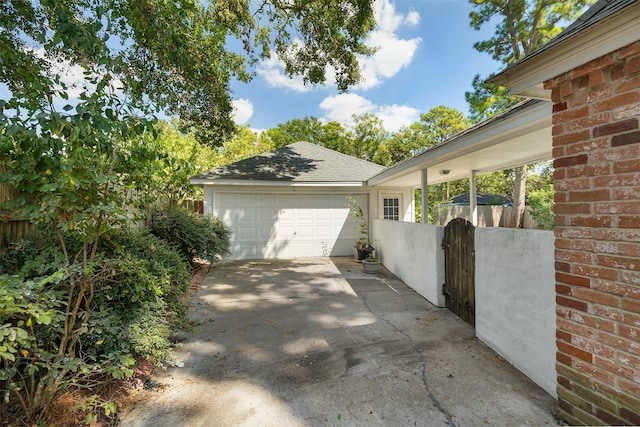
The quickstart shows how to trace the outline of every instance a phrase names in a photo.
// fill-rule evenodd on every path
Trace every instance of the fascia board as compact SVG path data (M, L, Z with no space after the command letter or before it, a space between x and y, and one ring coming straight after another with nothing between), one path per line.
M287 187L362 187L367 184L364 182L280 182L268 181L246 180L223 180L217 179L213 180L201 179L192 179L189 183L199 186L209 185L218 186L264 186Z
M550 126L552 109L550 102L543 102L480 128L475 131L460 136L441 145L428 150L400 164L393 166L368 180L367 184L371 186L378 185L415 171L425 169L434 164L440 163L487 147L508 140L510 136L518 136L546 126ZM496 161L496 165L501 163Z
M540 85L546 81L561 75L589 62L640 40L640 7L636 5L622 11L618 14L613 16L578 33L574 36L512 67L507 69L493 77L489 81L509 88L512 94L523 95L535 93L539 99L544 92L546 99L550 99L550 91L540 92Z

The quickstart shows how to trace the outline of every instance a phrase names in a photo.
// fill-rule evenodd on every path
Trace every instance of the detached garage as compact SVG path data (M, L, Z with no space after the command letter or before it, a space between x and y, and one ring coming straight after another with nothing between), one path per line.
M291 258L315 256L342 256L351 254L353 244L359 239L359 227L350 213L348 196L355 198L366 213L368 209L370 189L365 185L368 179L385 169L384 167L305 142L298 142L273 151L254 156L236 163L215 169L192 177L190 182L204 188L204 214L222 219L232 230L232 252L229 259Z

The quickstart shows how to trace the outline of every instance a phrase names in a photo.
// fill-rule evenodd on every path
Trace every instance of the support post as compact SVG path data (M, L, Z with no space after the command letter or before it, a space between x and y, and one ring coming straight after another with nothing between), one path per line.
M427 169L422 169L421 174L421 191L422 213L422 223L428 224L428 178Z
M477 198L476 177L477 171L472 169L470 179L470 202L471 222L475 228L478 224L478 219Z

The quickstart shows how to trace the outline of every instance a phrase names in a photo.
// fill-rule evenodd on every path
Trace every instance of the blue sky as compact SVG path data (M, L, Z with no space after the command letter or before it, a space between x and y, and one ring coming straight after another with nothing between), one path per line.
M281 65L277 60L265 61L256 67L257 76L248 84L238 82L233 84L236 122L258 130L270 128L292 119L315 116L324 121L335 120L349 126L352 114L372 113L382 119L388 131L395 131L418 120L420 115L439 105L454 107L467 114L468 108L463 94L470 89L474 74L485 76L502 68L501 64L491 59L489 55L473 50L473 42L490 38L494 29L489 27L476 31L470 28L468 15L472 8L467 0L376 0L376 20L379 28L370 35L369 44L381 47L374 57L363 59L361 67L366 79L359 85L350 89L348 93L340 94L333 85L311 87L302 85L302 79L290 79L283 75Z

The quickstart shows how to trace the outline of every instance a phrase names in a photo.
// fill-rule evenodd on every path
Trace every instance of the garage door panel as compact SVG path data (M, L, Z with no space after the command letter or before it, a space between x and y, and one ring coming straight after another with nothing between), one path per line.
M333 194L250 194L216 193L214 197L214 215L222 218L232 230L232 258L239 259L272 258L291 258L311 256L326 256L351 255L354 242L359 238L359 227L356 219L350 215L349 202L345 196ZM361 207L367 212L367 195L357 195L357 199Z

